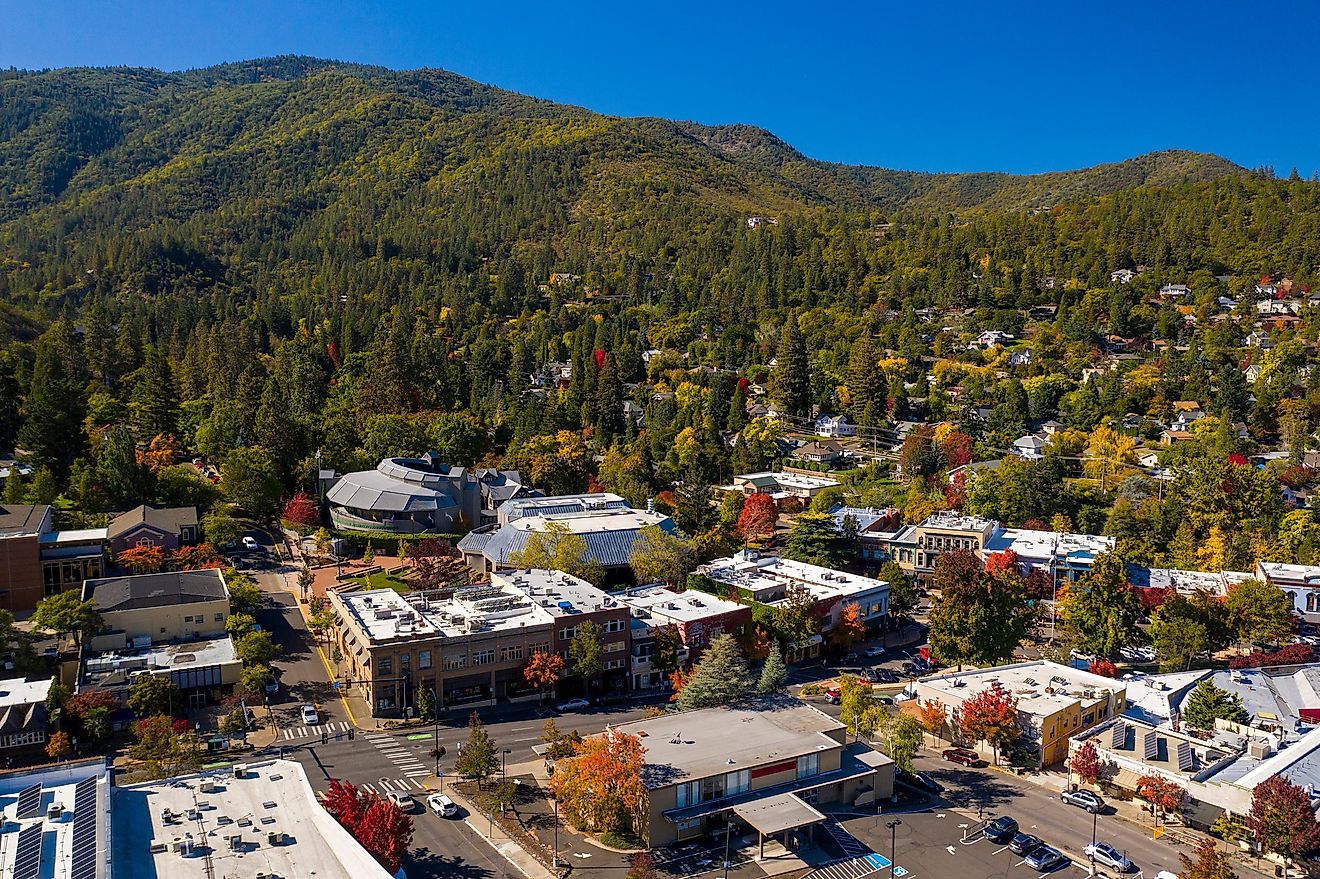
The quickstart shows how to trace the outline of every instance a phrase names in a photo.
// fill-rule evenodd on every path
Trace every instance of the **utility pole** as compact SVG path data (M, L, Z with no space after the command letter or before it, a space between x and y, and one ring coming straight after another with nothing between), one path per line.
M900 819L896 818L886 823L886 825L891 831L891 850L890 877L893 879L895 874L896 848L896 828L903 823Z

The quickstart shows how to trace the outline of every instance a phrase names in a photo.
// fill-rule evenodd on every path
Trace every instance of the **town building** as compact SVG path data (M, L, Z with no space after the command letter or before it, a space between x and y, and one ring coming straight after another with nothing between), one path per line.
M169 677L180 690L188 708L217 703L236 686L243 670L226 627L230 609L228 589L220 569L124 576L90 580L83 585L82 599L92 601L103 619L104 627L87 641L81 661L77 690L103 690L123 703L135 676L146 673Z
M104 571L106 528L58 532L52 526L52 510L48 505L0 505L0 608L19 615L29 613L42 598L73 588L80 588L84 579L101 576Z
M914 684L915 704L935 699L944 705L952 727L954 717L964 702L996 684L1016 698L1019 725L1026 750L1037 754L1043 767L1063 761L1068 755L1068 738L1126 711L1126 683L1047 660L1037 660L987 668L950 672L918 679ZM988 754L993 750L983 742L969 744Z
M1016 554L1019 567L1024 575L1036 570L1059 579L1072 581L1090 571L1097 556L1113 551L1116 542L1114 537L1068 532L1058 532L1016 528L999 528L983 546L982 553L986 555L1009 551Z
M796 473L768 471L734 476L732 484L719 487L724 491L738 492L749 497L756 494L768 494L780 505L792 499L808 503L817 495L829 488L838 487L840 483L833 479Z
M84 584L82 598L93 602L104 623L103 629L92 637L86 646L94 652L140 648L156 643L224 637L230 610L229 592L222 573L218 568L192 571L134 575L89 580Z
M600 626L605 669L601 686L607 691L625 689L629 673L630 608L620 600L564 572L519 570L494 573L488 585L461 588L442 598L439 593L415 593L405 596L388 589L354 592L329 591L328 597L339 621L334 636L349 668L347 680L373 708L374 716L401 717L414 705L419 688L433 690L440 710L539 698L540 694L522 675L529 656L539 652L558 653L566 658L577 628L589 620Z
M142 505L113 518L107 530L107 535L111 551L117 554L131 548L155 548L170 554L178 551L180 547L195 544L198 540L198 518L196 507L165 508Z
M670 533L677 533L677 527L669 517L651 509L635 510L620 496L607 493L521 499L506 503L499 508L496 523L476 529L463 537L457 545L470 569L481 574L515 565L518 554L524 551L534 535L547 533L557 528L581 537L586 545L586 555L604 568L609 582L631 582L630 566L633 544L642 529L654 526Z
M843 723L798 700L785 698L773 705L710 708L630 722L613 727L613 732L641 737L644 749L643 781L648 790L646 844L655 848L722 830L730 820L753 827L760 835L762 853L767 838L783 840L787 849L797 848L802 834L826 818L817 807L850 807L874 811L876 801L893 795L894 762L863 743L849 743Z
M45 704L54 680L50 679L29 681L21 678L0 681L0 759L16 762L32 759L46 763L45 745L50 731L50 716Z
M675 627L682 643L689 652L692 660L696 659L713 638L721 634L739 634L752 620L750 606L723 599L711 594L692 589L680 593L658 585L630 588L615 595L630 608L634 624L641 621L651 628L670 625Z
M0 802L5 832L0 872L6 879L65 879L119 879L130 874L128 864L112 863L112 818L118 817L111 806L112 774L109 761L102 756L36 768L0 773ZM126 855L124 861L144 857L150 836L134 839L133 856ZM179 874L162 871L161 876Z
M864 622L873 630L885 626L888 620L889 583L880 580L775 556L762 556L752 550L742 550L733 556L715 560L697 567L696 573L738 590L739 594L775 608L787 602L789 590L804 589L816 600L815 615L822 620L822 631L827 633L837 625L843 608L849 604L857 604Z
M1256 578L1280 589L1291 599L1295 611L1309 622L1320 621L1320 566L1291 564L1261 561L1257 563L1255 571Z
M375 469L344 474L334 481L326 495L332 521L337 528L409 534L459 531L494 521L497 508L507 501L532 493L516 471L473 470L443 463L435 451L418 458L386 458Z
M933 514L918 525L905 526L893 535L889 542L889 554L907 573L926 583L933 576L935 560L944 552L958 550L970 552L983 557L986 544L999 529L999 524L992 519L949 512Z
M825 438L843 438L856 436L858 427L846 416L838 416L826 414L822 414L814 421L814 428L816 435Z
M833 467L845 458L845 451L839 443L831 440L809 442L794 450L791 457L796 461L808 464L821 465Z
M902 512L896 508L862 508L839 506L830 511L841 533L854 535L858 566L869 574L875 573L882 564L889 559L889 542L902 524Z

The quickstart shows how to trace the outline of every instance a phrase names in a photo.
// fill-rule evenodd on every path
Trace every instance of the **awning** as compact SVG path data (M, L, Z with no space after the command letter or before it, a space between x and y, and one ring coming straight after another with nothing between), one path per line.
M750 802L733 808L733 813L766 837L790 830L824 821L826 816L793 794L779 794Z

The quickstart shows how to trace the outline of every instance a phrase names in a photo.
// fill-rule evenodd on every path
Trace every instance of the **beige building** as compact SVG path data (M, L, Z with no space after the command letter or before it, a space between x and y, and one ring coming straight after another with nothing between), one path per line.
M494 704L498 700L536 700L540 694L523 676L528 657L538 652L565 653L579 626L589 619L601 626L605 687L626 688L629 651L629 607L585 581L562 572L518 570L492 574L491 584L457 589L451 597L432 599L429 594L400 595L390 590L328 594L339 621L335 636L348 668L348 681L369 701L376 716L403 716L415 705L419 688L433 689L442 709Z
M844 725L808 704L785 697L780 704L702 709L621 724L613 730L640 737L645 750L643 780L649 792L648 844L654 848L722 829L729 820L758 830L763 848L768 839L777 840L791 850L798 847L809 827L825 818L817 806L854 806L873 810L876 798L887 799L893 793L894 763L864 743L848 743Z
M962 704L997 683L1017 700L1018 723L1024 745L1037 752L1043 767L1059 763L1068 756L1069 738L1126 711L1126 683L1049 661L1037 660L981 669L952 672L919 679L915 684L915 705L936 699L946 707L949 732L956 728L955 717ZM967 743L989 755L993 750L984 743Z
M88 647L94 652L144 648L156 643L224 637L230 609L229 594L223 575L219 569L139 575L89 580L83 586L83 598L94 602L106 625L90 640Z

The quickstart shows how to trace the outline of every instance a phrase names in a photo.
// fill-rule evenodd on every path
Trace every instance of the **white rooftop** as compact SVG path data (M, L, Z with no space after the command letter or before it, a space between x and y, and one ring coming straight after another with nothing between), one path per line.
M665 514L627 508L604 509L540 515L533 513L527 513L508 522L505 527L526 532L543 532L547 530L547 525L552 522L575 534L608 533L640 529L649 526L659 526L669 518ZM558 500L556 497L545 500Z
M810 489L822 489L837 486L841 484L836 480L824 477L817 477L784 472L768 471L736 475L734 479L744 481L752 481L768 478L772 479L782 487L787 488Z
M96 759L63 764L54 768L7 773L0 777L0 806L6 828L0 835L0 879L14 879L18 875L16 862L25 851L25 862L30 863L35 852L35 871L22 874L30 879L68 879L72 876L76 854L78 865L96 879L109 876L107 858L110 848L109 776L104 760ZM39 788L30 817L18 817L19 793L30 788ZM77 784L85 782L87 792L82 811L75 808ZM75 821L85 828L80 833L80 845L76 853L73 842ZM54 802L63 807L62 815L48 817L48 810ZM35 842L22 843L24 831L35 837Z
M523 569L491 573L491 583L512 592L520 592L554 616L565 616L619 606L617 599L582 579L562 571L541 569Z
M737 611L745 606L696 590L691 590L681 593L675 592L661 586L651 586L632 589L620 595L621 600L635 610L649 612L653 618L658 618L666 622L686 623Z
M115 879L209 879L234 876L311 877L318 879L389 879L389 874L319 805L300 765L294 761L276 760L249 764L244 778L235 778L228 769L115 788L113 800ZM192 849L185 854L172 850L176 842L186 843L191 834ZM166 810L179 817L173 824L165 821Z
M490 584L457 589L452 598L436 601L419 594L409 599L390 589L384 589L338 594L339 599L362 631L374 642L433 637L449 638L482 631L498 631L552 622L554 615L520 589L494 582Z
M720 581L730 583L755 592L782 586L795 585L806 589L818 600L841 597L845 598L875 591L887 591L888 585L885 581L775 556L760 557L754 552L744 550L731 557L717 559L698 568L698 572Z
M1018 711L1044 716L1051 714L1072 703L1097 697L1097 692L1117 693L1125 690L1126 682L1105 677L1065 665L1044 660L1037 660L987 668L946 673L920 679L920 685L938 691L944 704L954 707L985 689L995 682L1018 698ZM1085 696L1088 690L1094 692L1092 697Z
M50 677L49 679L28 681L21 679L13 679L0 681L0 709L15 706L28 705L39 702L44 702L48 695L53 681Z
M1302 584L1310 586L1320 586L1320 566L1312 566L1263 561L1257 563L1258 569L1269 582L1283 582L1291 584Z
M1115 537L1074 533L1011 528L999 530L987 543L985 549L987 553L1011 550L1024 560L1056 558L1062 558L1076 554L1095 555L1111 552L1115 545Z
M921 523L920 527L965 531L975 531L979 532L998 527L998 523L994 520L982 517L946 512L940 512L931 515Z

